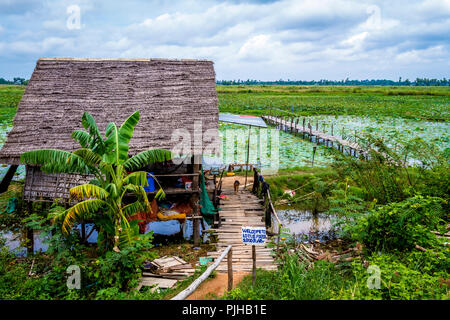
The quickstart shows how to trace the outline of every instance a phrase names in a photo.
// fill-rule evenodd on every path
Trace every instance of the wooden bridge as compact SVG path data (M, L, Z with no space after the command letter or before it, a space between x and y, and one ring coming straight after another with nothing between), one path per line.
M255 194L244 188L235 194L233 188L224 188L221 193L227 196L230 200L221 200L219 215L220 223L220 228L211 229L217 237L216 251L207 253L207 256L215 259L219 257L226 247L232 244L232 265L233 271L248 272L252 272L253 265L252 246L242 244L241 227L266 227L267 210L271 210L271 208L265 208L262 203L264 203L265 199L259 199ZM277 265L273 257L272 249L265 246L255 246L256 260L256 267L268 270L277 270ZM228 262L226 257L216 269L220 272L227 272ZM252 189L257 191L258 181L254 185ZM254 177L258 175L256 168Z
M331 135L318 130L318 122L316 125L316 130L314 130L310 122L306 123L306 118L303 118L302 124L299 124L299 117L294 122L294 117L273 116L270 115L261 117L269 123L280 127L296 135L301 134L303 138L307 137L311 142L314 139L317 144L321 143L321 142L327 146L332 147L336 146L339 151L343 152L347 151L351 155L356 156L358 153L366 158L368 157L367 151L356 142L343 139L340 137L333 135L333 125L331 125Z

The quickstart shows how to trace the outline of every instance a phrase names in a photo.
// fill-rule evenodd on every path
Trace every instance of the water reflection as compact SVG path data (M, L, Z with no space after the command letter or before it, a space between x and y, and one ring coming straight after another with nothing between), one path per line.
M277 210L279 217L283 224L283 227L290 229L290 233L294 235L298 240L305 241L313 241L317 240L322 241L326 241L336 239L336 233L331 227L332 225L331 220L335 217L329 214L321 213L314 214L309 211L293 209Z
M17 254L22 256L26 256L27 251L26 247L22 245L24 243L21 243L24 238L24 234L17 232L13 232L10 231L6 232L0 232L0 237L6 240L5 245L11 251ZM33 233L34 249L33 247L34 252L40 251L45 252L48 248L47 239L48 241L48 236L44 236L41 231L36 231Z
M179 235L181 239L189 240L193 234L193 225L192 220L187 220L184 224L180 224L177 220L170 220L168 221L158 221L152 222L147 225L147 232L153 231L155 238L154 242L168 243L175 238L173 237ZM27 250L21 240L24 239L24 235L20 232L0 232L0 237L6 240L5 246L10 250L22 256L26 256ZM35 253L39 251L45 252L48 248L48 243L49 237L44 235L39 231L34 231L34 245L33 249ZM88 236L87 242L91 244L97 243L98 232L94 228L94 224L86 224L86 236ZM209 229L211 227L203 220L203 226L200 222L200 231ZM209 234L205 232L202 236L204 242L209 241ZM81 235L81 225L78 225L74 228L78 229Z

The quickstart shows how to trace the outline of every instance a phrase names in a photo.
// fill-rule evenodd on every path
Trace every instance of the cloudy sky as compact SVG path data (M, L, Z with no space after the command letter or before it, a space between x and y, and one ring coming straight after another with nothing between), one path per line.
M39 57L196 58L214 60L217 80L228 79L249 79L268 80L287 79L308 80L331 79L396 79L400 76L411 79L418 77L439 78L450 77L450 0L399 0L393 1L346 0L214 1L210 0L192 1L144 1L134 0L122 1L100 0L0 0L0 77L11 79L16 76L29 78Z

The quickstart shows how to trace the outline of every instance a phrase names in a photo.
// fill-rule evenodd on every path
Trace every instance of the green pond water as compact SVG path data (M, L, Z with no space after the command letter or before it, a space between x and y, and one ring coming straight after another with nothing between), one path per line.
M351 140L366 133L379 137L384 137L393 143L401 142L414 137L419 137L435 145L442 150L450 148L450 124L446 122L439 122L389 117L334 116L324 115L307 117L315 130L317 121L320 130L331 134L331 124L333 124L333 134ZM275 166L281 169L299 166L307 166L312 165L314 144L294 135L272 127L265 129L252 127L250 133L251 146L250 151L250 163L256 163L263 167ZM219 132L222 143L222 162L226 164L233 163L245 163L247 152L248 126L219 122ZM4 144L8 133L11 129L16 110L15 108L0 108L0 147ZM333 160L326 147L319 145L314 156L314 166L325 166L330 164ZM20 166L13 180L19 180L24 178L25 170L24 166ZM8 165L0 165L0 179L6 173ZM301 117L299 123L303 122Z
M415 137L419 137L433 144L440 150L444 150L450 148L450 124L446 122L438 122L387 117L382 117L332 116L321 115L307 118L306 123L310 122L315 130L317 123L320 131L331 134L331 128L333 123L333 135L349 140L354 141L367 134L377 137L384 137L389 145L393 147L398 146ZM252 127L250 133L251 148L250 155L251 163L260 163L263 167L268 165L261 156L258 143L262 136L267 136L270 143L270 131L276 130L278 134L278 157L277 161L280 169L301 166L307 166L312 165L313 151L315 144L305 140L298 136L271 127L266 130ZM224 163L245 163L247 153L246 148L248 137L248 126L226 123L219 123L219 130L223 146L222 159ZM319 145L314 156L314 166L326 166L333 161L332 157L323 145ZM234 141L234 161L230 161L226 146L230 136L227 131L240 131L241 142ZM303 123L301 117L299 123Z
M16 108L6 107L8 108L0 108L0 149L6 141L7 135L12 128L13 119L16 113ZM25 175L25 166L21 165L18 168L13 179L17 181L24 179ZM6 173L9 167L8 165L4 164L0 164L0 179L3 179L3 177Z

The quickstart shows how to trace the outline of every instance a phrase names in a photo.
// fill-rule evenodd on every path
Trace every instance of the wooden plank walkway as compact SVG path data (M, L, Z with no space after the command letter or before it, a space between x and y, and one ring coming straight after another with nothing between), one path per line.
M228 196L231 200L223 200L223 204L220 205L221 210L219 213L221 221L221 228L215 229L218 239L216 246L217 251L209 252L207 256L213 258L219 257L223 251L228 245L232 245L233 266L233 271L248 272L252 271L252 246L242 244L241 239L241 227L245 226L260 227L265 227L264 216L264 209L260 202L261 200L247 190L241 191L234 195L234 189L222 189L222 193ZM256 246L256 267L268 270L277 270L277 265L272 255L272 249L265 246ZM227 272L227 257L218 265L217 272Z
M307 126L304 126L292 121L287 121L277 117L273 116L263 116L262 118L268 122L272 124L284 126L292 132L303 134L306 134L310 137L316 137L317 141L322 140L326 145L336 143L338 146L347 147L354 151L359 153L366 154L366 150L363 149L358 143L342 139L342 138L332 135L321 132L322 131L313 130L311 125Z

